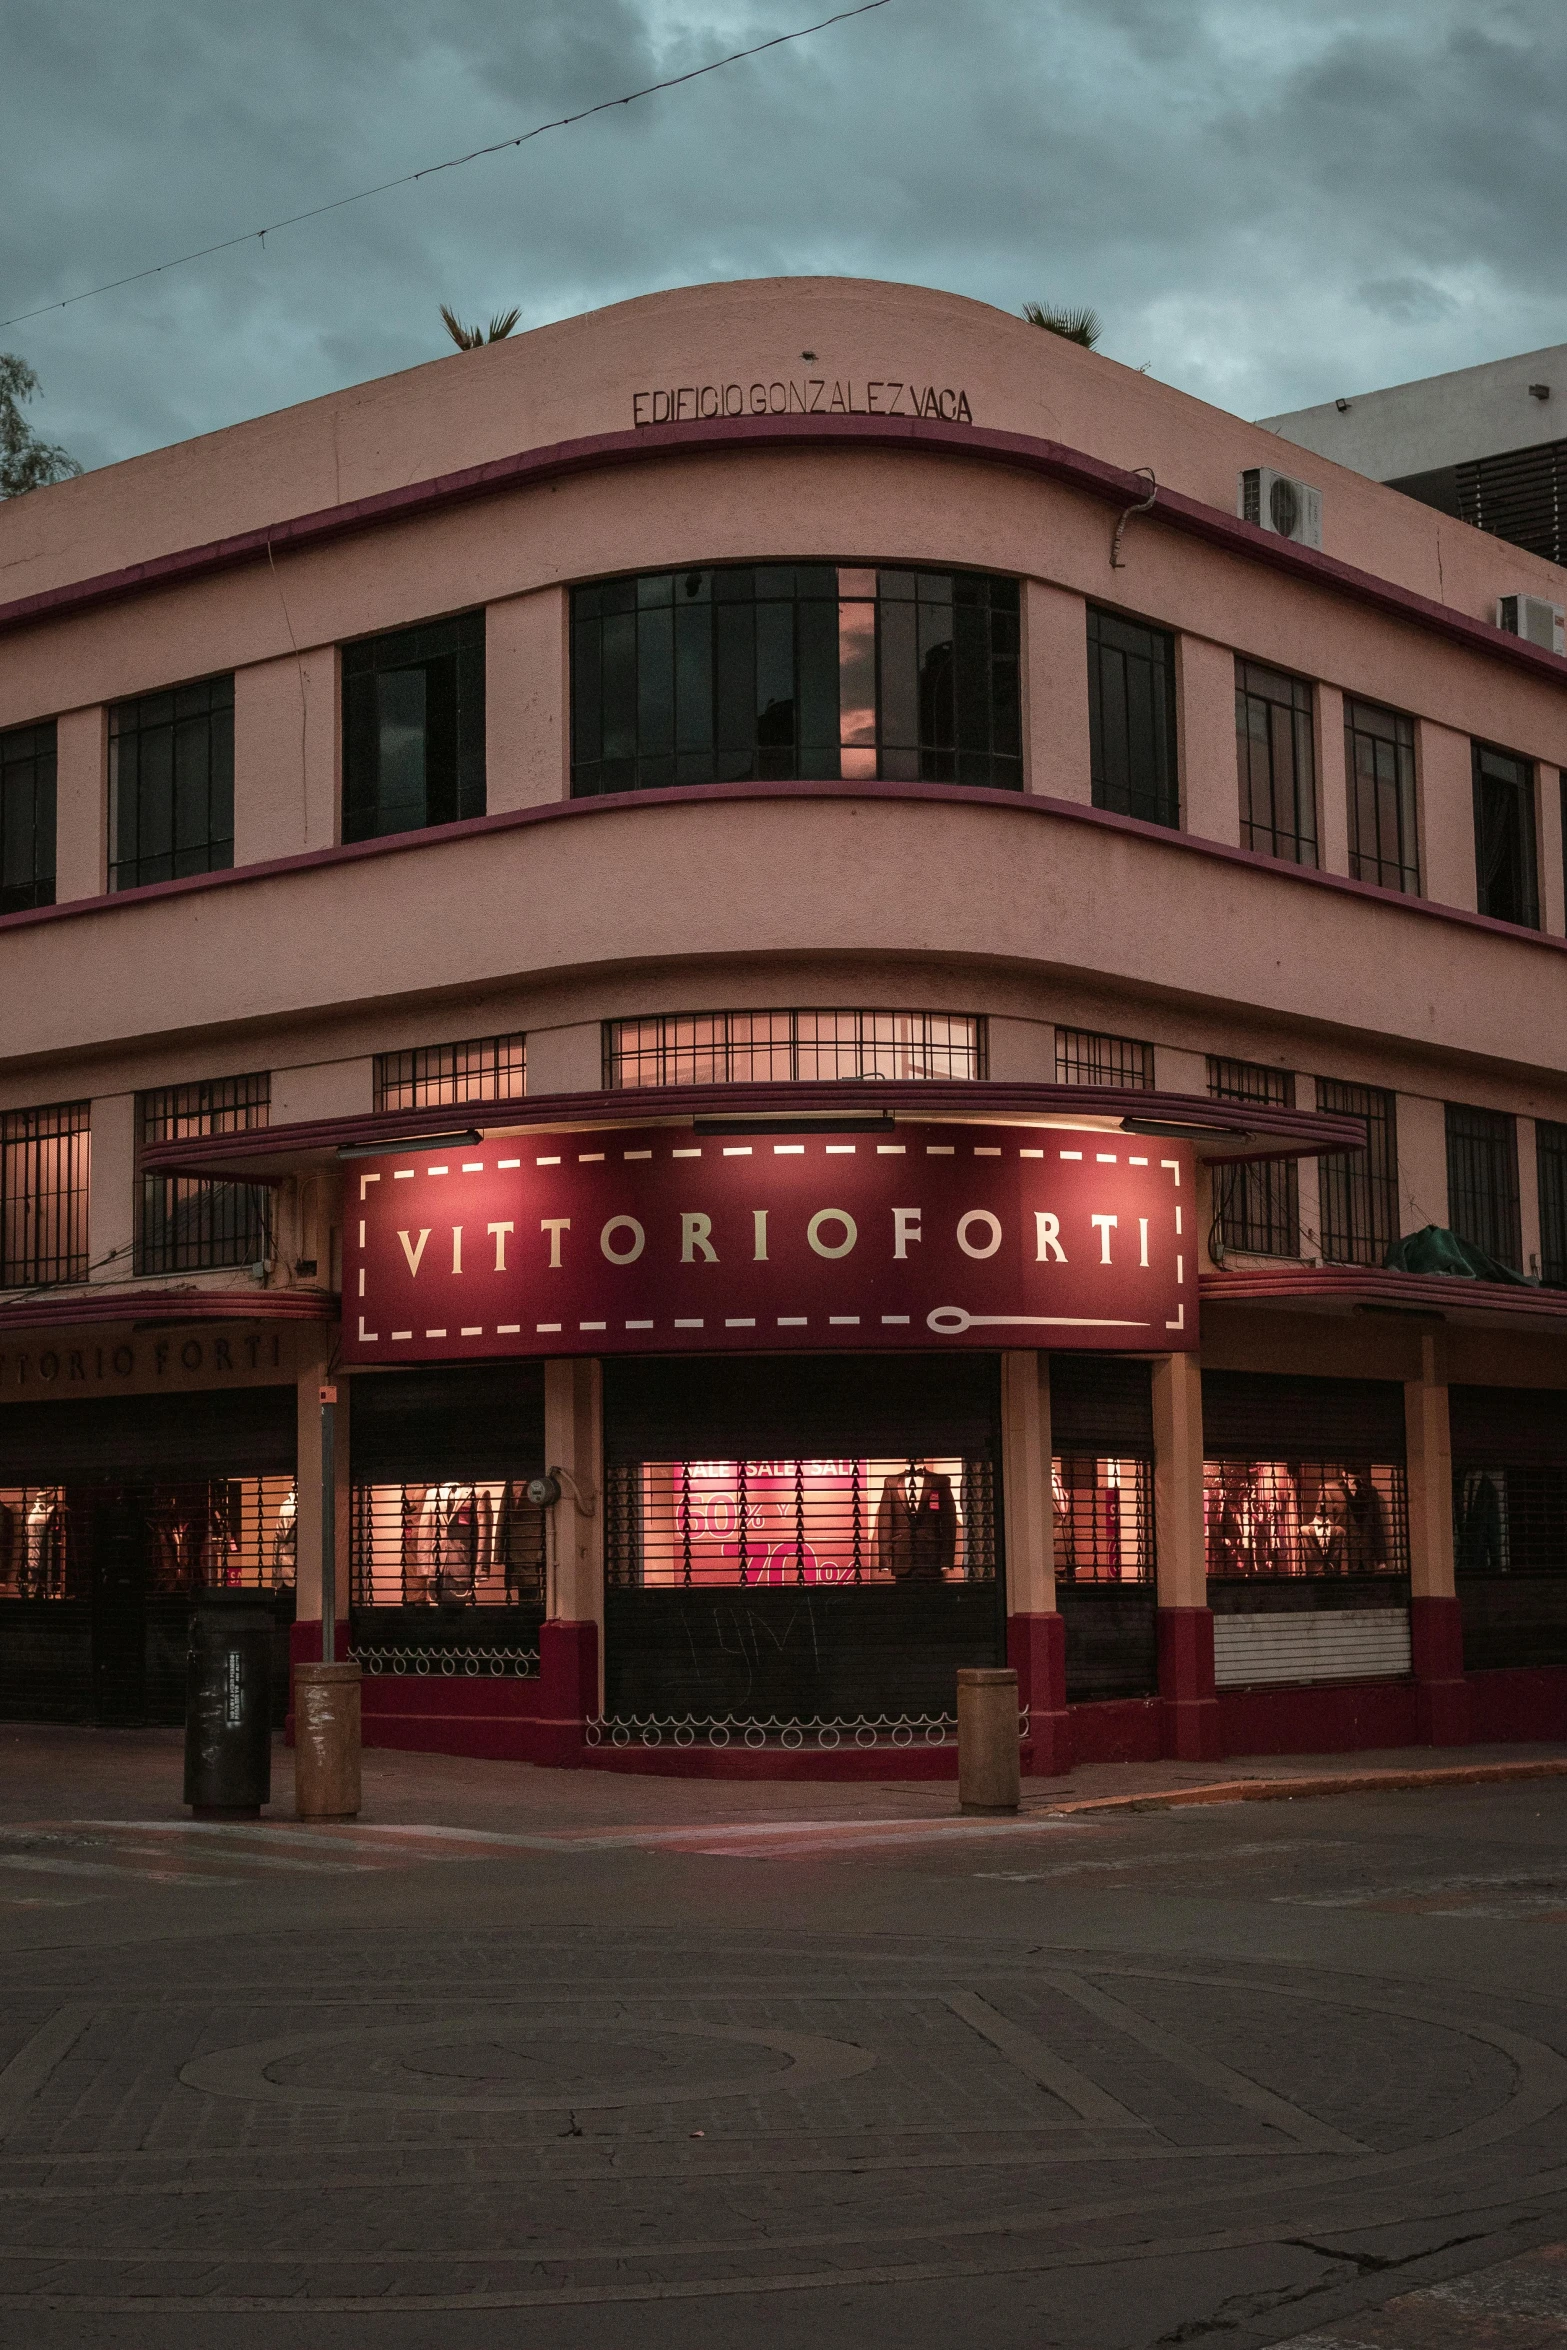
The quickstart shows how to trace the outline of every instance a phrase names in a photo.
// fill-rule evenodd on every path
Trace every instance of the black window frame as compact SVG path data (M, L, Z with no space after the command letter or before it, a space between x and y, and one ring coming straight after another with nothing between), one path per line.
M1315 1081L1318 1110L1360 1119L1366 1130L1367 1146L1363 1152L1326 1153L1319 1160L1319 1244L1324 1261L1380 1267L1399 1232L1396 1095L1390 1090L1319 1077Z
M0 915L33 910L55 903L57 844L57 742L53 719L0 732Z
M431 829L484 816L487 802L485 722L485 611L480 607L345 643L340 653L342 722L341 838L348 843ZM423 734L419 790L392 798L383 774L389 696L380 681L416 679Z
M1175 644L1174 633L1091 603L1087 609L1091 789L1093 805L1141 821L1178 829L1180 813Z
M887 1076L905 1080L982 1080L988 1073L988 1027L985 1015L880 1009L810 1008L647 1015L605 1020L602 1032L604 1090L631 1090L698 1083L774 1082ZM951 1032L966 1028L966 1042Z
M378 1054L374 1059L372 1104L376 1112L518 1099L526 1093L526 1033L515 1032Z
M1310 681L1239 654L1235 672L1237 749L1242 847L1313 868L1319 863L1314 692ZM1281 792L1287 795L1289 805L1281 810ZM1287 747L1288 775L1283 775Z
M234 858L234 679L231 671L121 700L109 710L109 888L117 892L233 868Z
M0 1289L39 1288L87 1279L89 1271L89 1200L91 1141L91 1101L77 1101L0 1111Z
M1472 777L1477 911L1488 918L1531 929L1540 929L1537 832L1535 804L1536 762L1493 743L1477 740L1472 743Z
M1517 1121L1512 1114L1449 1101L1444 1106L1449 1228L1457 1235L1515 1271L1523 1272ZM1483 1181L1489 1160L1489 1173L1500 1180Z
M1541 1248L1539 1269L1542 1286L1567 1289L1567 1124L1538 1120L1535 1126L1537 1177Z
M1150 1090L1155 1086L1155 1047L1149 1042L1107 1033L1057 1026L1055 1030L1055 1079L1058 1084L1127 1087Z
M271 1255L271 1196L268 1186L147 1171L140 1168L141 1153L149 1144L263 1129L270 1121L270 1073L259 1072L192 1082L140 1092L135 1099L138 1170L135 1271L138 1276L227 1269L263 1262Z
M1296 1160L1247 1161L1215 1168L1213 1234L1221 1249L1278 1258L1298 1257L1300 1250L1299 1187ZM1270 1107L1293 1107L1295 1098L1294 1072L1270 1065L1254 1064L1225 1056L1208 1056L1207 1074L1209 1097Z
M1024 786L1021 704L1021 582L1011 575L823 559L710 565L584 581L571 590L571 793L577 797L755 781L924 781L1018 791Z
M1420 894L1417 764L1414 722L1407 714L1346 694L1344 707L1350 870L1352 878L1406 894Z

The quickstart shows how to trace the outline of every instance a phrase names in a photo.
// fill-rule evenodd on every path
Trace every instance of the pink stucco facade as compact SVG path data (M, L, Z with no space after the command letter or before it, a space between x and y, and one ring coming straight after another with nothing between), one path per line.
M0 506L0 736L54 723L57 805L54 904L0 917L0 1112L90 1102L89 1271L48 1292L52 1328L79 1294L82 1332L177 1320L180 1296L231 1296L236 1329L281 1320L298 1401L298 1639L320 1615L315 1393L333 1355L345 1207L336 1160L275 1155L273 1248L263 1268L137 1275L138 1102L153 1091L266 1071L271 1133L374 1111L376 1056L524 1033L531 1114L602 1087L605 1022L780 1008L937 1011L984 1023L989 1079L1051 1086L1068 1031L1146 1043L1159 1095L1204 1096L1216 1059L1284 1072L1308 1112L1320 1078L1395 1102L1397 1231L1450 1225L1448 1103L1512 1120L1519 1269L1552 1274L1552 1196L1538 1176L1567 1120L1567 889L1562 858L1567 666L1493 626L1501 594L1567 601L1562 572L1130 370L977 304L907 286L779 279L651 296L203 437ZM1273 1733L1305 1746L1462 1735L1476 1685L1488 1736L1559 1734L1567 1713L1554 1652L1465 1667L1454 1558L1447 1393L1514 1388L1567 1405L1567 1293L1456 1283L1452 1309L1310 1282L1323 1256L1321 1182L1308 1145L1291 1256L1202 1247L1201 1359L1152 1369L1159 1677L1138 1700L1066 1704L1046 1437L1005 1409L1009 1616L1042 1769L1100 1753L1254 1747ZM585 580L767 561L989 573L1020 583L1023 789L792 777L572 798L570 591ZM1201 1372L1396 1387L1406 1406L1408 1662L1349 1686L1317 1668L1280 1712L1214 1660L1202 1542ZM342 647L453 613L484 613L484 815L344 844ZM180 880L111 892L109 712L126 700L214 676L233 677L233 865ZM365 1714L389 1740L605 1760L581 1728L602 1706L603 1544L590 1530L549 1599L542 1678L445 1712L385 1676ZM1145 623L1171 643L1179 825L1144 822L1095 804L1086 633L1090 607ZM1303 866L1244 847L1236 724L1236 659L1302 680L1309 696L1318 861ZM1410 721L1420 894L1353 877L1345 698ZM1523 761L1531 798L1538 927L1481 913L1472 760L1477 741ZM1236 521L1238 474L1256 465L1298 469L1323 493L1321 555ZM35 1283L0 1288L0 1415L72 1398L38 1384ZM595 1411L549 1370L545 1407L551 1454L603 1485ZM148 1364L127 1375L127 1395L169 1380ZM1531 1675L1513 1721L1504 1683Z

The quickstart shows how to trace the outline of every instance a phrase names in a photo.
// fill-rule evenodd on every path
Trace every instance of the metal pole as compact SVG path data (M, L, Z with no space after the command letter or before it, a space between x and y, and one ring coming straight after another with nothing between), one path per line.
M335 1415L337 1395L335 1384L320 1387L321 1421L321 1660L325 1665L335 1662L336 1563L335 1556Z

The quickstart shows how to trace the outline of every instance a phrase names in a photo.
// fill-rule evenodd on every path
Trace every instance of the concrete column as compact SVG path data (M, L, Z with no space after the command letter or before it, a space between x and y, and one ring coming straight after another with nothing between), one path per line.
M553 586L532 594L504 599L486 607L486 808L492 813L569 797L569 599L567 589Z
M603 1029L598 1022L528 1029L526 1041L528 1095L598 1091L603 1083Z
M1203 1098L1207 1096L1207 1058L1206 1054L1160 1045L1155 1046L1155 1076L1157 1091Z
M95 706L63 713L56 720L57 776L56 903L101 896L107 888L108 827L107 749L108 712L103 706Z
M1023 609L1023 714L1026 788L1034 793L1091 805L1092 798L1090 759L1086 605L1083 598L1037 580L1025 582Z
M1441 1101L1399 1094L1396 1100L1398 1162L1399 1227L1402 1236L1431 1224L1448 1225L1445 1105Z
M1558 937L1567 932L1567 872L1564 868L1564 854L1567 850L1567 819L1564 815L1562 772L1554 766L1540 763L1536 767L1538 810L1537 855L1541 928L1547 933Z
M1207 1604L1203 1479L1201 1364L1196 1352L1183 1352L1155 1359L1152 1382L1155 1456L1154 1498L1157 1566L1159 1691L1162 1702L1161 1744L1166 1757L1184 1760L1213 1759L1220 1751L1218 1710L1215 1692L1212 1617Z
M1321 870L1343 876L1350 874L1350 848L1343 694L1336 688L1323 684L1317 688L1316 733L1318 810L1318 862Z
M1177 695L1182 827L1197 837L1237 845L1241 842L1235 710L1235 664L1232 649L1195 636L1179 635L1176 641Z
M988 1074L994 1080L1055 1082L1055 1023L992 1015L988 1019Z
M1304 1157L1297 1161L1298 1215L1301 1255L1308 1257L1321 1257L1322 1191L1320 1161L1312 1157ZM1317 1104L1315 1080L1311 1075L1297 1075L1296 1090L1297 1106L1304 1109L1316 1108Z
M319 1661L321 1645L322 1479L320 1390L326 1379L335 1333L319 1327L302 1344L297 1380L296 1619L293 1652L295 1661ZM350 1605L350 1379L340 1375L336 1379L335 1464L336 1536L335 1540L337 1653L340 1657L346 1644L345 1627Z
M1030 1710L1031 1771L1054 1776L1071 1768L1069 1723L1066 1711L1064 1623L1057 1609L1053 1554L1049 1357L1029 1351L1006 1351L1001 1356L1002 1485L1008 1608L1008 1662L1017 1674L1019 1706Z
M243 667L235 672L235 864L239 866L332 846L340 837L340 698L337 648L330 645Z
M1420 821L1422 894L1436 902L1473 911L1477 904L1473 803L1472 752L1470 738L1422 718L1416 725Z
M1534 1119L1521 1116L1514 1120L1518 1163L1520 1219L1521 1269L1527 1274L1539 1274L1542 1246L1539 1195L1537 1135Z
M1405 1382L1405 1417L1411 1585L1411 1643L1421 1738L1434 1745L1466 1744L1470 1734L1470 1690L1464 1675L1461 1607L1456 1594L1450 1432L1444 1332L1422 1332L1419 1376Z
M602 1366L596 1359L552 1359L545 1363L545 1447L547 1468L564 1472L562 1498L555 1508L545 1622L541 1628L540 1727L543 1760L566 1764L581 1759L584 1722L601 1714L603 1705L602 1636L604 1605Z
M136 1097L131 1093L93 1099L91 1109L88 1218L89 1262L94 1280L122 1281L132 1272L138 1209L135 1174L136 1142Z

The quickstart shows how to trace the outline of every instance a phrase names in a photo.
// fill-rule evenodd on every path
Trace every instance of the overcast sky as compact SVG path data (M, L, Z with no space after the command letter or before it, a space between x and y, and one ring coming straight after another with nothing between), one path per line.
M681 282L796 272L869 275L946 287L1015 310L1029 297L1097 306L1107 353L1251 417L1567 339L1567 244L1562 228L1567 112L1567 11L1555 0L896 0L873 15L531 145L0 332L44 380L33 422L93 466L439 355L441 299L468 317L519 303L526 326ZM521 129L825 14L833 0L134 0L3 0L1 314L3 318Z

